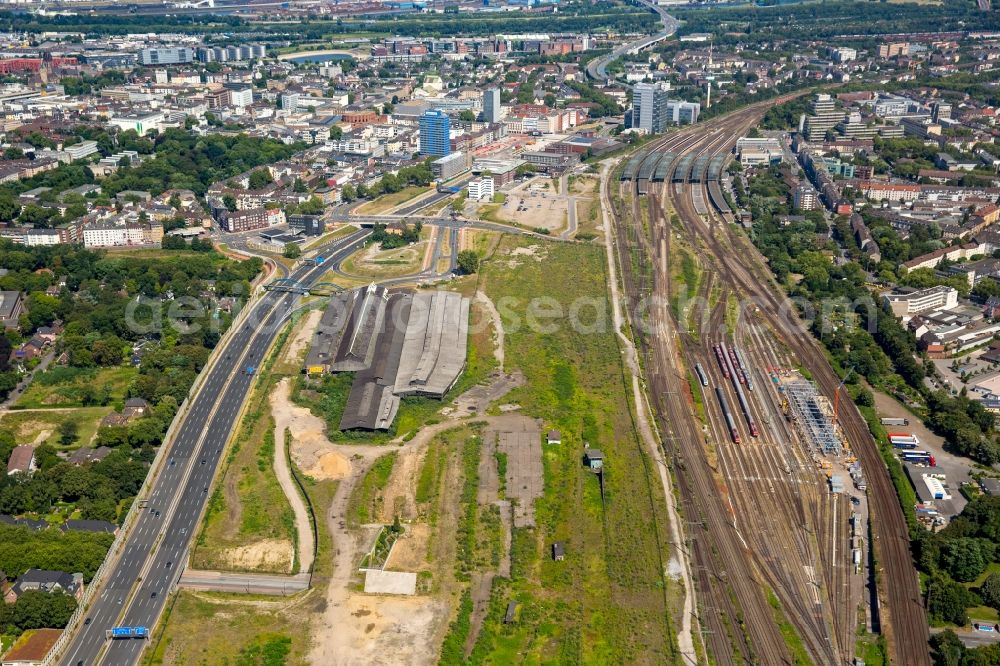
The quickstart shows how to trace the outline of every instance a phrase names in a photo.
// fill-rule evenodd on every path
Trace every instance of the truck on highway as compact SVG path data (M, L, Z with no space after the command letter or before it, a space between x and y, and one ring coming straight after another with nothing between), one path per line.
M908 419L904 418L885 417L880 419L881 424L887 426L908 426L909 424Z
M248 376L253 376L255 373L255 367L251 365L247 365L244 371L244 374Z

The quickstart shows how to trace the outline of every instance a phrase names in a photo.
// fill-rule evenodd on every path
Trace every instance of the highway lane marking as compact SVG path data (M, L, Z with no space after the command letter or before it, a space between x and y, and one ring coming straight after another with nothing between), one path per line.
M204 440L206 431L192 441L192 431L204 426L204 423L197 423L190 418L193 414L189 412L178 430L176 438L171 446L173 456L182 459L188 457L188 448L192 455ZM280 318L282 307L291 311L294 301L292 297L285 298L281 297L271 298L265 296L252 305L255 309L266 312L258 321L265 323L273 321L275 325L283 324L289 313L285 312ZM231 367L227 374L223 366L216 365L210 371L210 377L197 389L196 396L206 395L208 389L218 386L221 381L227 388L233 385L233 371ZM241 330L234 334L226 344L227 348L242 340L244 345L248 344L254 349L261 349L259 331L248 325L241 325ZM321 249L332 253L331 259L354 250L371 232L364 232L360 237L352 236ZM154 496L158 496L161 489L178 486L172 482L179 472L172 474L170 467L160 470L157 478L153 480ZM86 646L93 633L99 630L93 625L81 628L71 644L75 646L74 655L79 654ZM314 278L322 274L325 269L303 269L294 274L295 279ZM175 493L173 501L164 521L164 531L178 505L181 495ZM143 549L130 535L123 550L123 556L131 550ZM119 577L126 573L121 567L121 562L131 563L132 559L122 559L115 565ZM202 402L195 410L202 414L207 408L208 403ZM106 645L102 643L96 663L100 662ZM144 600L135 608L140 609L149 603ZM146 561L150 562L152 553L147 550ZM124 611L134 603L131 597ZM214 418L210 417L208 425L210 430ZM267 341L267 347L274 343L272 339ZM136 588L134 584L129 590L130 593ZM104 590L101 596L106 596L108 590ZM111 613L115 610L108 607L107 612ZM240 389L245 391L245 387L241 385ZM182 547L187 548L186 541ZM100 613L100 607L95 612Z
M138 590L141 586L138 579L135 584L129 588L127 603L123 603L122 611L119 615L119 620L129 615ZM167 509L166 520L159 535L165 535L183 493L174 494L174 500ZM139 580L145 578L151 568L159 550L151 549L144 561L140 573ZM216 416L210 416L208 426L193 444L192 453L200 449ZM279 299L267 312L262 319L265 323L272 318L275 311L282 305L283 301ZM186 479L190 479L194 469L196 456L192 456L188 464L184 475ZM234 378L241 375L236 374L237 365L229 369L229 380L226 384L227 389L232 386ZM217 413L221 404L218 400L213 407L213 413ZM95 663L100 664L103 660L103 655L99 653ZM126 560L126 568L132 568L131 560ZM188 488L188 484L185 480L179 487ZM248 351L244 351L241 361L246 357ZM218 398L222 399L222 394L217 394ZM236 340L231 340L229 344L233 344ZM186 526L190 527L191 521ZM255 337L250 333L250 337Z

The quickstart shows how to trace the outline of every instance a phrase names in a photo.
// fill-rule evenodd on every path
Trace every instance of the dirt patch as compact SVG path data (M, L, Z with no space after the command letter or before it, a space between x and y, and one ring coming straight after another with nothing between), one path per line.
M271 396L271 406L274 419L288 429L291 435L290 454L294 464L311 475L314 470L321 473L326 469L332 472L344 469L342 465L330 457L325 464L320 461L329 453L336 453L336 446L329 441L325 434L325 423L306 408L294 404L291 400L291 379L285 377L275 388ZM326 478L343 478L341 477L322 477Z
M496 210L489 217L513 222L533 228L543 228L551 231L555 231L562 227L566 212L567 201L565 197L559 195L533 190L509 193L502 205L497 206Z
M493 374L487 383L474 386L456 398L452 405L441 410L441 413L452 418L485 413L490 405L506 396L514 388L524 385L526 379L519 370L508 374L499 372Z
M415 501L416 483L425 448L407 447L399 452L391 474L382 494L383 500L381 509L380 520L385 523L391 523L394 517L398 516L403 520L414 520L418 514Z
M547 253L540 245L532 245L530 246L514 248L510 253L511 256L526 256L534 258L537 262L542 262L547 255Z
M315 466L304 470L307 475L318 480L337 480L342 479L350 475L352 467L349 460L338 452L329 452L320 456Z
M547 254L540 246L533 245L525 247L516 247L507 255L511 257L504 262L508 269L516 269L520 267L522 263L520 257L526 257L539 262L543 261Z
M477 291L475 295L475 301L480 304L485 315L489 317L493 330L494 356L498 362L499 370L503 371L505 359L505 344L504 330L501 316L492 300L483 291Z
M343 272L354 277L367 279L372 278L387 278L408 275L421 271L426 261L429 249L432 244L426 240L422 240L416 243L398 248L383 250L378 243L372 244L355 254L344 263Z
M51 430L41 430L35 438L31 445L36 447L40 445L46 441L51 435L53 431Z
M421 523L407 526L404 536L396 541L389 559L386 565L386 569L398 571L419 572L428 567L427 556L427 550L430 538L431 530L429 525Z
M294 442L294 433L290 428L290 416L287 410L276 409L276 406L287 405L290 399L290 379L284 378L272 392L270 398L275 427L274 438L275 444L273 467L275 476L293 511L296 531L298 537L299 559L302 569L306 571L310 570L313 564L314 538L308 510L296 486L289 463L289 458L285 448L287 443Z
M295 366L299 366L313 334L321 319L323 314L322 310L312 310L307 315L305 321L298 330L293 338L289 343L283 357L284 362Z
M284 570L290 573L292 571L294 555L294 546L290 540L280 539L269 539L226 550L222 554L223 559L235 570Z
M427 664L436 662L436 625L440 616L447 611L447 604L425 598L413 598L366 597L358 595L347 602L348 613L343 614L345 622L331 633L337 634L336 641L343 647L339 654L323 662L324 666L342 665L395 666L402 664Z
M540 439L541 433L538 424L531 419L523 418L521 423L516 427L508 430L488 430L485 438L496 438L496 451L507 455L506 486L506 496L513 500L514 510L513 522L515 527L531 527L535 526L534 502L543 495L543 477L542 454Z

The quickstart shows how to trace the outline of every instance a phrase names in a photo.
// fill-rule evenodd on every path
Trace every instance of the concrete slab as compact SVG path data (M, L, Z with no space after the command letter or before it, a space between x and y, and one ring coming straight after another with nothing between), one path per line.
M535 500L542 496L544 487L541 441L541 430L536 424L522 430L496 432L497 451L506 454L507 461L505 493L508 500L515 500L514 507L513 523L515 527L529 527L535 525L534 506Z
M413 596L416 592L417 574L410 572L399 572L375 570L366 570L364 593L373 594L388 594Z

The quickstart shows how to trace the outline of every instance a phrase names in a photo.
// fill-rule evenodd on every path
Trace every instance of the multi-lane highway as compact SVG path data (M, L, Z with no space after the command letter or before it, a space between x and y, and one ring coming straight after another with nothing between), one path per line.
M601 81L608 80L607 66L616 59L627 53L636 53L675 34L679 26L679 21L667 13L665 9L645 0L638 0L638 3L648 8L658 14L663 25L663 29L655 34L622 45L617 47L607 54L593 59L587 64L587 73L590 78Z
M187 412L179 416L175 437L164 457L144 499L148 503L130 529L118 560L111 566L96 597L60 661L68 666L107 664L117 666L137 663L146 642L138 639L108 640L105 633L115 626L154 627L173 586L182 573L189 546L207 500L214 475L243 404L256 377L247 368L257 368L300 297L290 293L268 292L252 305L249 314L216 353L216 361L191 400ZM371 232L364 229L333 242L322 250L334 265L357 249ZM319 280L329 264L317 267L303 266L293 271L291 278L307 285Z

